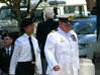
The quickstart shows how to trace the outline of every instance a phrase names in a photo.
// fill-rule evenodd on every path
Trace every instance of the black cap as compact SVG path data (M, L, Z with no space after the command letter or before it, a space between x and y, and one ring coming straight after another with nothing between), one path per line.
M33 24L33 20L30 18L26 18L24 19L23 19L20 25L22 29L23 28Z
M2 39L3 39L8 36L13 39L15 38L13 37L15 37L13 33L4 33L6 34L2 35Z

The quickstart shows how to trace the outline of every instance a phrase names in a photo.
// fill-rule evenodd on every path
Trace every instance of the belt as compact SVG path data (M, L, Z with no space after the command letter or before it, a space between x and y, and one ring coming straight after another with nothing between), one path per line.
M37 62L31 61L32 64L35 64Z
M18 64L23 64L21 63L28 64L35 64L37 62L32 61L28 61L26 62L18 62Z

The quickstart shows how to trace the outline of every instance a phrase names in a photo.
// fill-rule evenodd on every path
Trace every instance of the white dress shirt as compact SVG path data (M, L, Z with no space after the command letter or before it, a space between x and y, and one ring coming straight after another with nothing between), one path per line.
M12 57L10 65L10 69L9 73L11 74L15 74L16 66L18 62L25 62L32 61L32 57L31 48L29 42L29 38L28 40L29 36L26 34L23 35L16 40L15 45L14 51ZM36 65L38 70L36 70L40 73L42 73L42 71L41 68L42 70L41 64L40 55L40 51L36 38L35 40L35 36L34 38L32 34L31 38L32 38L33 45L35 52L36 61Z
M11 54L12 47L10 46L9 48L5 48L6 52L6 54L10 54L9 55ZM10 53L8 53L8 52L9 52Z

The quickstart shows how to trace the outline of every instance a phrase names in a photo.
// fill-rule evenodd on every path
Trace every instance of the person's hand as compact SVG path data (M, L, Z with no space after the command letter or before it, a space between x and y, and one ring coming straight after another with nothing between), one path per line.
M55 71L60 71L60 69L61 69L59 65L57 65L52 69Z

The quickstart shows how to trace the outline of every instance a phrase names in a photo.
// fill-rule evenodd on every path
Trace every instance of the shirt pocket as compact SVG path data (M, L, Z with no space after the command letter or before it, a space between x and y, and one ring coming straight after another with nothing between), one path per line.
M61 59L65 56L71 54L69 52L69 48L67 43L65 42L61 42L63 43L60 42L58 43L57 43L55 55L59 58L58 59L62 58Z

